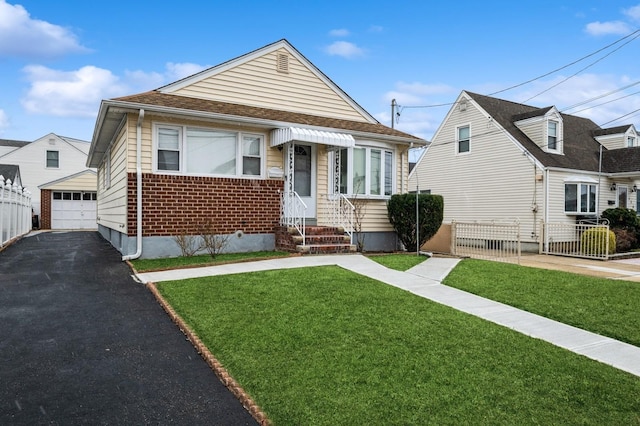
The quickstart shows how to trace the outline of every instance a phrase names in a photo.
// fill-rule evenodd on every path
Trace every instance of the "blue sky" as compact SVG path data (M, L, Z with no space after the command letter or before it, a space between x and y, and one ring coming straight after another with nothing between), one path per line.
M396 99L401 111L395 127L430 140L450 107L430 107L453 102L462 89L488 95L530 80L535 80L494 96L540 107L554 105L561 109L613 92L607 96L565 112L587 117L605 127L631 123L640 128L640 59L640 32L574 64L540 79L537 78L589 55L640 29L640 0L588 0L519 2L491 1L438 2L434 1L248 1L114 2L26 0L0 0L0 138L32 141L50 132L90 141L100 100L149 90L285 38L383 124L390 125L391 99Z

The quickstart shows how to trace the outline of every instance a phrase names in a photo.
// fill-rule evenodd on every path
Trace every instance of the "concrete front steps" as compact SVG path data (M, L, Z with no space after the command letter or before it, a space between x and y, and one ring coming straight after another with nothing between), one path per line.
M322 254L345 253L351 253L356 252L356 245L351 244L349 235L345 233L343 228L339 227L319 226L305 226L305 243L303 246L303 239L296 229L292 227L283 229L282 235L278 236L278 244L280 248L290 251L294 251L303 254Z

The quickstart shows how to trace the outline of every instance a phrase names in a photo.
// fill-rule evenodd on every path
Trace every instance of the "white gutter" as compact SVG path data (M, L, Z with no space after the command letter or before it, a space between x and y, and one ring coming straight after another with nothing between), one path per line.
M136 196L137 200L136 223L136 253L129 255L122 256L123 261L136 259L139 258L142 253L142 175L141 156L142 132L141 128L144 117L144 109L140 109L137 123L136 136L136 174L137 192Z
M179 108L144 104L120 101L109 101L109 104L114 111L126 113L135 110L144 108L160 115L164 114L172 116L184 116L193 119L199 119L226 122L236 124L240 123L261 126L266 128L287 127L300 127L300 124L270 119L263 119L259 118L193 110L187 110ZM311 129L322 131L349 133L355 137L370 138L398 143L428 145L427 141L412 137L406 137L389 135L364 131L360 131L338 128L331 128L311 125L305 127Z

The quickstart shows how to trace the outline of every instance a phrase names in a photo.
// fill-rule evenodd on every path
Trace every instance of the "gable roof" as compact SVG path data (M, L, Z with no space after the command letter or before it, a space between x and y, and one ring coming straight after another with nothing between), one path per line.
M417 137L383 125L376 120L332 82L284 39L245 55L158 89L142 93L102 101L98 115L87 162L88 167L98 167L111 141L123 124L127 113L137 114L142 110L153 113L221 123L250 125L269 130L286 127L297 127L323 131L348 133L364 138L373 138L397 144L408 144L425 145L426 141ZM347 103L361 112L362 120L348 119L288 110L284 104L279 108L271 108L174 93L184 86L211 76L222 70L245 62L277 48L285 48L294 55Z
M595 136L601 136L617 134L623 134L627 132L633 125L621 125L623 126L611 127L613 128L598 129L593 132L594 137Z
M285 52L295 58L310 75L305 77L319 80L330 89L333 95L338 97L352 109L356 111L363 120L373 123L379 123L376 119L345 92L284 38L280 40L197 73L161 87L156 90L161 93L180 94L181 89L215 77L234 68L239 68L259 58L275 52ZM249 76L246 86L250 92L256 88L262 89L259 84ZM218 96L210 99L221 101L229 101ZM296 103L294 99L286 99L286 104ZM308 89L311 89L311 81L307 81ZM263 74L268 70L262 69ZM257 107L266 105L253 105ZM242 78L247 78L244 74Z
M600 144L593 136L594 131L601 130L599 126L589 119L561 113L563 124L563 155L554 154L546 152L522 132L513 122L538 115L543 111L547 111L553 107L539 108L518 103L499 99L470 92L464 92L484 110L544 166L597 172L599 168L599 156Z

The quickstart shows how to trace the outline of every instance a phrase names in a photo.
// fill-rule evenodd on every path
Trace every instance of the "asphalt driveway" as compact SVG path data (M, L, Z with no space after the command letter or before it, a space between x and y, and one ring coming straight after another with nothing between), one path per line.
M49 232L24 238L0 253L0 424L170 424L244 425L256 423L235 397L222 384L145 287L132 279L128 268L120 259L119 253L96 232Z

